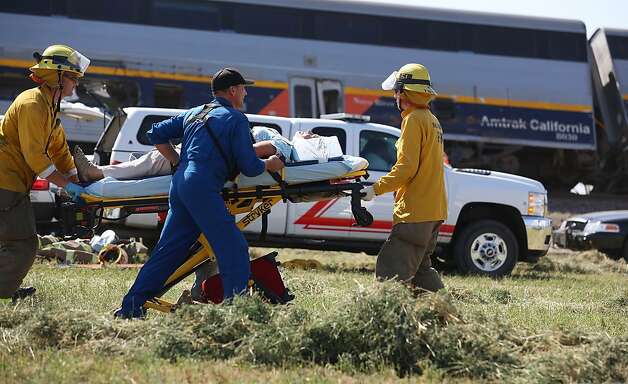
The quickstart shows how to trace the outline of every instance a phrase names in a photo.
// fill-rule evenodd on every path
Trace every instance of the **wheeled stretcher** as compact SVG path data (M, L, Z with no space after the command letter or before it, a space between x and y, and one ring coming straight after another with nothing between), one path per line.
M293 163L280 173L270 174L270 182L267 175L262 176L265 185L250 185L254 180L245 181L245 186L239 185L237 179L235 184L228 185L222 192L225 204L232 215L247 214L236 223L241 231L257 219L262 217L262 231L260 236L264 236L267 228L267 216L274 205L281 201L289 201L294 203L315 201L347 196L351 197L351 208L357 226L369 226L374 218L361 204L360 190L364 187L360 179L367 177L366 168L369 164L365 162L344 168L349 171L340 175L342 169L335 164L330 165L316 164L299 165ZM168 211L168 197L167 192L158 195L122 197L110 197L88 194L81 195L86 204L82 205L69 201L61 203L61 211L64 236L72 237L91 236L103 219L105 210L111 208L123 208L126 213L121 219L133 213L154 213ZM145 308L168 312L174 311L176 305L160 298L170 289L206 263L215 261L214 253L205 236L201 233L196 244L191 247L189 257L168 279L159 293L144 304ZM336 174L333 178L296 183L288 174L299 175L301 182L304 174L303 166L314 168L336 167ZM313 179L329 176L329 172L316 170Z

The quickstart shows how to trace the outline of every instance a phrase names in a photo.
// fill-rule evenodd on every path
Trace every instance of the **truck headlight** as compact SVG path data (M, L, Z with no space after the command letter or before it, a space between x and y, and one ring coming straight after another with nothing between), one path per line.
M594 233L606 232L607 233L618 233L620 230L619 225L610 223L606 223L598 221L589 221L583 230L583 234L586 235Z
M547 194L545 193L533 192L529 192L528 197L528 215L537 216L545 216L547 212Z

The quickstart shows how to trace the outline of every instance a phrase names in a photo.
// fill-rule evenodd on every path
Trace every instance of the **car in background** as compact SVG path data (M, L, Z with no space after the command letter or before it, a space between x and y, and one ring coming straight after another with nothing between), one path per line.
M628 210L619 210L617 211L608 211L587 213L570 218L562 222L559 228L553 232L553 240L555 245L562 248L577 250L597 249L612 259L618 260L623 257L628 263Z

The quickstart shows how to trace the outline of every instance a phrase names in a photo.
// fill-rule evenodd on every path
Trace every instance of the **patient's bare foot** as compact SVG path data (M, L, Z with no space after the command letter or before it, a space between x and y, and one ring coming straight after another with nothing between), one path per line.
M102 173L98 167L89 161L79 146L75 146L74 151L74 161L77 171L80 182L87 182L101 179L103 178Z

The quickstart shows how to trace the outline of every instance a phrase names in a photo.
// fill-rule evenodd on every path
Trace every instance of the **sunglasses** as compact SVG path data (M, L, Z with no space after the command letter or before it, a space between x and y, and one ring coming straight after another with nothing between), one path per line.
M80 77L73 75L64 74L63 77L74 82L78 83Z

